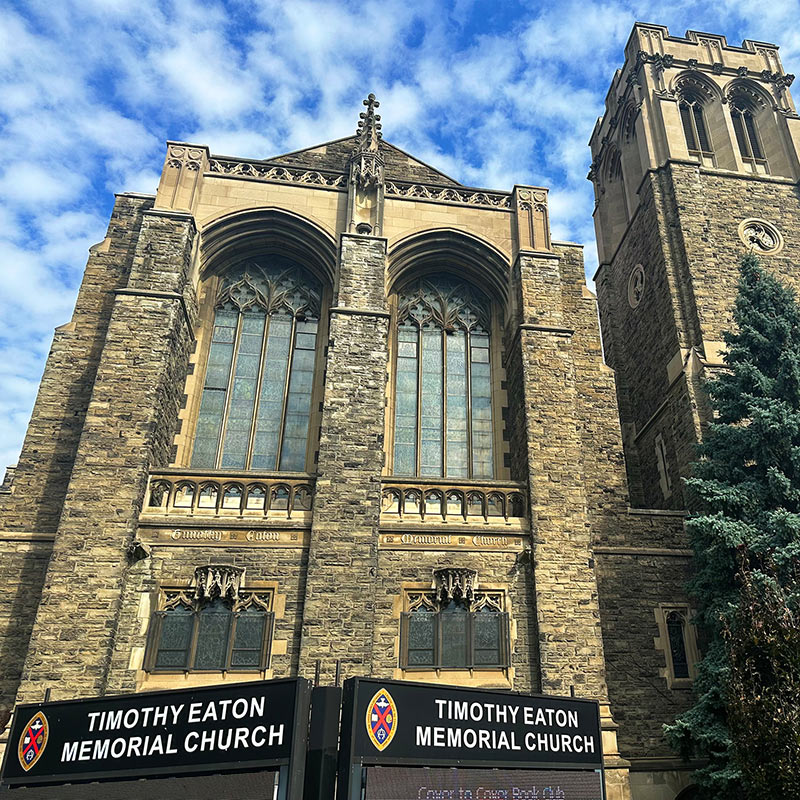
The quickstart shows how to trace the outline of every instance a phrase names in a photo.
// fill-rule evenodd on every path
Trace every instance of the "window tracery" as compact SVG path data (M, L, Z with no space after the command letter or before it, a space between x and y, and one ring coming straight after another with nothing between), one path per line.
M198 468L305 470L318 329L321 311L322 290L320 284L305 270L283 259L273 258L266 263L242 263L223 276L216 299L213 329L191 463Z
M689 154L695 157L713 157L713 151L706 124L703 100L697 91L687 90L682 93L679 103L679 109L685 137Z
M765 103L755 90L749 90L745 85L739 85L729 94L729 107L738 148L743 161L754 169L758 166L767 167L767 161L761 141L756 118L760 109Z
M494 472L490 344L490 302L480 293L465 283L443 276L417 279L404 287L398 296L395 386L394 472L401 475L492 477Z
M173 672L208 671L262 671L267 669L275 617L272 612L273 590L246 589L243 584L245 570L228 566L209 566L196 569L194 587L162 590L160 608L151 617L145 662L147 671Z
M401 618L401 666L406 669L495 669L508 667L510 656L508 615L505 611L505 594L498 590L478 590L476 571L450 568L434 571L435 588L423 590L408 590L405 597L405 611Z

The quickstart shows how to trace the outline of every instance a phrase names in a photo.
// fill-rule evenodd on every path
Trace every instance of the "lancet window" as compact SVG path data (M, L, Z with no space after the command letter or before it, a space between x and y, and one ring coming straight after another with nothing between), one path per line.
M302 471L306 470L306 456L321 308L321 286L307 271L282 259L272 258L264 262L243 264L224 275L216 298L214 323L191 463L192 467L206 468Z
M419 279L405 286L398 296L396 343L394 440L394 474L492 478L494 472L490 330L491 317L489 301L480 293L466 284L444 276Z
M713 157L713 152L707 129L702 100L693 92L687 91L682 96L679 104L679 108L688 150L691 156Z
M757 164L766 165L766 160L757 128L753 105L744 96L734 96L730 102L730 111L738 147L743 160L747 163L753 165Z

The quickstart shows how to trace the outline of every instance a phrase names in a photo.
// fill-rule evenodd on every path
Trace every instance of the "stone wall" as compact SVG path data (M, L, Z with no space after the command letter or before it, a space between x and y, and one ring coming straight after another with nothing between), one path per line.
M299 649L307 564L307 550L302 548L169 546L153 545L151 557L140 560L128 570L124 586L119 624L107 687L107 692L127 692L149 688L141 669L146 647L148 627L152 612L156 611L157 594L160 587L192 586L195 568L209 564L227 564L245 568L245 588L266 582L277 583L278 612L276 616L270 665L273 678L297 676L300 657ZM176 676L175 685L179 684L184 676Z
M377 538L381 499L380 478L384 462L384 423L389 324L384 286L386 248L384 239L342 234L338 290L334 304L350 310L331 313L315 496L300 658L300 674L313 676L315 661L321 660L323 680L331 680L337 658L343 661L343 676L371 674L373 663L372 645L375 622L374 586L377 568Z
M616 722L619 726L618 741L620 752L627 759L662 757L675 758L675 753L669 748L662 734L662 725L671 721L695 701L690 688L670 689L665 678L659 674L666 666L665 651L656 648L654 640L659 634L655 613L659 605L686 602L685 586L689 577L690 557L660 556L643 552L639 554L603 554L596 557L609 695Z
M0 494L0 530L8 530L54 533L57 527L72 467L114 303L114 290L126 285L144 212L152 206L152 198L128 195L118 195L105 239L91 249L72 319L56 329L16 472L13 491L10 495Z
M191 343L194 308L193 293L185 293L194 236L193 222L185 215L166 214L150 211L143 220L127 288L117 291L55 540L17 700L39 699L43 686L52 685L55 698L102 694L105 689L121 603L121 591L129 565L127 549L133 538L150 467L169 463Z

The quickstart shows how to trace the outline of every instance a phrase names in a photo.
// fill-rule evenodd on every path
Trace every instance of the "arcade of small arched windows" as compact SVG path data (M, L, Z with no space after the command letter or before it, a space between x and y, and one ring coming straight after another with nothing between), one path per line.
M255 481L244 478L223 480L205 479L192 479L179 475L173 476L166 472L152 472L143 515L174 515L270 517L303 519L312 508L313 482L308 479L294 480L261 478Z

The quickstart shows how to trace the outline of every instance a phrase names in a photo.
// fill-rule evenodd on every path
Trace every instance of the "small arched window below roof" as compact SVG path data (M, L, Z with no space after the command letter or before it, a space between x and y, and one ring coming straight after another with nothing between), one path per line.
M680 113L688 150L690 155L697 157L705 157L709 158L713 156L713 151L706 124L703 105L699 97L694 92L686 92L682 97L679 104Z

